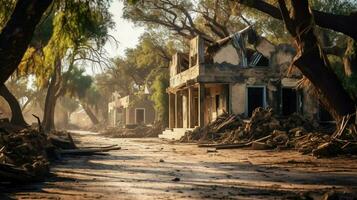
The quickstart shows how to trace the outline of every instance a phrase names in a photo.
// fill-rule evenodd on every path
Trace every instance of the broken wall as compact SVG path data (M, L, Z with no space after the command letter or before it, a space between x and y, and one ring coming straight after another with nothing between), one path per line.
M228 99L229 100L228 84L210 84L206 86L205 105L205 115L206 119L205 120L205 125L209 122L214 121L217 117L225 112L229 111Z
M231 93L232 97L231 103L232 105L232 112L236 114L243 114L245 113L246 97L246 84L244 83L237 83L232 85L232 90L231 88L232 94Z
M234 65L238 66L240 63L240 58L232 44L228 44L220 49L213 57L213 63L222 64L227 64Z

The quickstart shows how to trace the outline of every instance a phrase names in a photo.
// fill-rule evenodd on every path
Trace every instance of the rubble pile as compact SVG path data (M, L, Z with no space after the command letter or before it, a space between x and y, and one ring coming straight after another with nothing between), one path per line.
M119 138L137 138L154 137L158 137L159 133L160 135L163 130L162 126L163 127L161 123L155 123L154 125L150 126L139 125L133 128L112 127L107 128L103 131L99 132L103 135L108 137Z
M48 156L47 152L48 152L55 147L48 141L46 136L42 133L35 129L30 128L26 128L16 132L7 130L1 127L0 132L0 164L1 166L0 173L3 180L7 179L11 180L15 179L19 181L23 181L36 180L44 178L49 172L49 167Z
M198 146L205 147L214 147L217 149L222 149L248 147L258 150L269 149L295 149L304 154L311 153L318 157L333 156L339 154L357 154L357 144L355 138L350 138L338 139L332 136L332 132L325 132L321 130L316 122L310 121L302 116L297 114L293 114L286 118L279 118L275 116L272 109L257 108L253 113L251 118L247 122L243 122L238 115L230 115L226 114L222 115L215 121L201 128L197 128L190 132L188 132L181 138L180 142L195 142L202 143Z
M104 147L87 147L77 148L69 132L62 131L55 131L48 133L43 132L40 124L39 127L18 127L6 122L0 123L0 183L7 182L14 182L23 183L42 180L50 173L50 161L59 159L64 155L92 155L98 153L121 149L116 145Z
M243 122L239 116L240 115L232 114L225 113L219 116L218 116L216 120L203 127L198 127L196 128L191 132L186 133L181 139L180 141L183 142L187 142L196 141L200 142L215 141L220 139L224 135L228 132L230 136L231 131L243 125Z

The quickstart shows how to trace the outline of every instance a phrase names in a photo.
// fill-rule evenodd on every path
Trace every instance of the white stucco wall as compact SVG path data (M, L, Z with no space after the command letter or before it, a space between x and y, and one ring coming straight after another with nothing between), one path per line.
M234 65L238 65L240 62L240 60L236 50L233 46L233 45L230 44L226 46L221 48L213 57L214 63L220 63L220 64L225 62Z
M183 123L183 128L187 128L188 122L188 100L186 95L183 95L182 98L182 107Z
M241 114L245 113L246 95L246 84L237 84L239 83L232 85L232 112L236 114Z
M296 88L298 84L299 79L293 78L283 78L282 80L281 78L281 83L283 87L287 87Z
M292 62L294 55L289 52L278 51L276 55L276 61L277 63L275 64L279 65L286 64L290 64Z
M257 51L264 55L265 57L270 58L272 54L275 50L275 46L267 40L264 38L260 38L260 40L256 46Z

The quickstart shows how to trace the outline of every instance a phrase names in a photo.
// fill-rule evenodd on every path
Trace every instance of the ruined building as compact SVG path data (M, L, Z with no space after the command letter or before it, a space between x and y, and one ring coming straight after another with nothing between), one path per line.
M116 127L133 127L139 125L147 125L153 123L155 118L155 112L152 101L148 100L148 94L143 94L140 96L134 95L130 95L123 97L118 96L120 95L113 94L113 101L108 104L108 116L109 126Z
M271 106L277 114L284 116L296 112L312 118L318 118L319 106L306 91L297 87L302 76L298 70L290 70L290 65L295 54L295 49L288 45L281 45L275 46L266 39L258 35L250 26L243 30L228 37L218 41L212 45L207 45L203 39L198 36L190 41L190 47L189 54L177 53L173 56L170 66L170 85L167 89L169 97L169 128L159 137L172 139L181 137L187 129L205 125L214 120L224 112L240 114L244 117L250 117L254 108Z

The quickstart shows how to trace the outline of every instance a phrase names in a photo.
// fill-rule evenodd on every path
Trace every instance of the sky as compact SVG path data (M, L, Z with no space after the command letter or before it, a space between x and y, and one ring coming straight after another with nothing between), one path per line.
M110 35L112 35L119 43L116 45L114 41L108 42L105 46L105 48L109 54L110 57L115 57L119 55L122 56L124 55L124 51L126 48L130 48L135 47L138 42L138 39L143 32L144 32L144 28L142 27L135 26L133 23L122 18L122 14L123 2L121 1L116 0L112 2L110 9L110 11L113 16L113 21L115 22L116 26L114 30L110 30Z
M109 58L114 58L118 56L124 56L125 50L127 48L133 48L137 45L139 37L145 32L144 28L136 26L131 22L122 18L123 10L122 12L123 6L123 2L118 0L114 0L111 4L109 11L113 16L113 20L115 24L115 28L110 30L109 29L109 34L114 37L117 43L111 39L106 43L105 47L104 47L108 54ZM85 70L85 74L89 75L93 75L102 73L105 68L96 67L92 68L90 63L84 62Z

